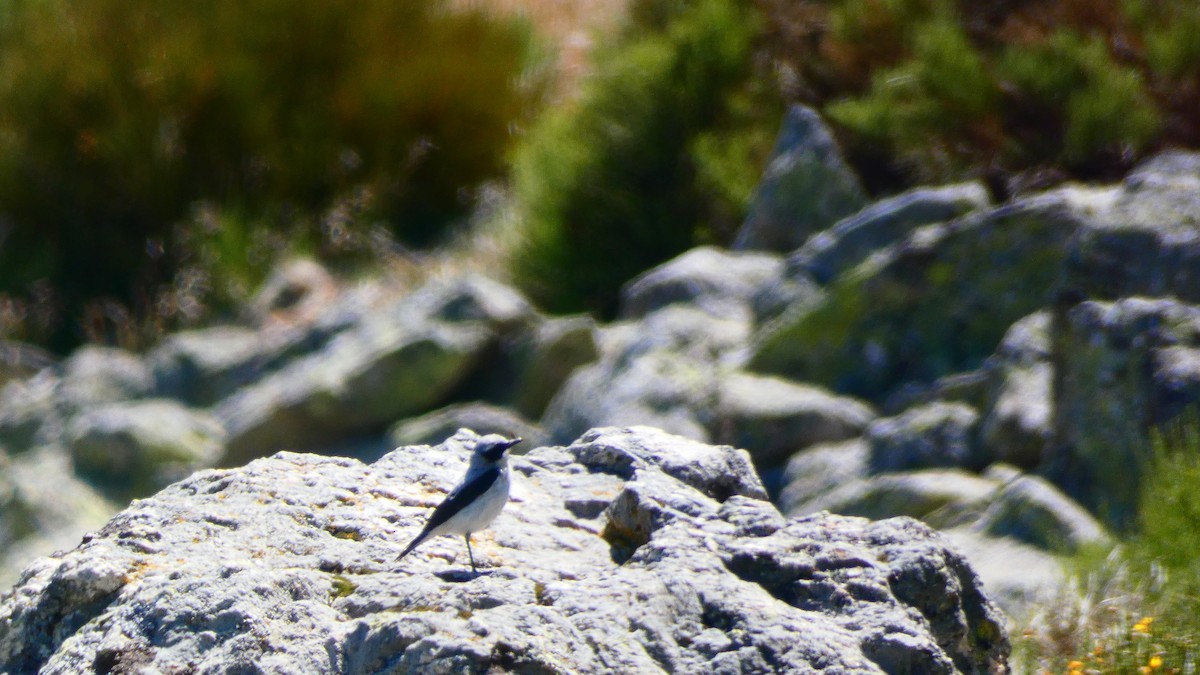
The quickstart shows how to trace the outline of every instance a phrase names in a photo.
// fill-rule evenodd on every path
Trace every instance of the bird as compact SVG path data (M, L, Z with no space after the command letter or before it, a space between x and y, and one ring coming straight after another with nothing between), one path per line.
M473 574L478 576L470 541L471 534L485 528L496 518L507 502L510 484L507 451L522 441L520 437L511 439L495 434L488 434L477 439L467 471L462 480L432 512L421 531L398 556L397 560L401 559L430 537L446 534L464 534Z

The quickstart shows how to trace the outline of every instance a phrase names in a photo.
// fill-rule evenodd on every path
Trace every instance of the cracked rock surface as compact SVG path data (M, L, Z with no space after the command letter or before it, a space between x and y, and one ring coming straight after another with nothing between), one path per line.
M461 537L436 537L399 563L396 556L463 471L473 434L463 431L439 446L403 446L370 465L347 459L284 452L237 469L204 471L130 506L75 549L29 565L17 586L0 600L0 672L75 673L79 672L450 673L474 672L581 673L975 673L1006 672L1008 649L1001 615L984 594L975 573L942 536L911 518L877 522L826 514L787 520L770 504L745 452L635 427L594 429L568 447L539 448L511 460L514 484L511 502L490 529L472 538L481 576L471 577Z

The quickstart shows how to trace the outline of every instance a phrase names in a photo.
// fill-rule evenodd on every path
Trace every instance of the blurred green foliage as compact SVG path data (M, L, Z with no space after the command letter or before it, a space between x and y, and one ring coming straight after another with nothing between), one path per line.
M621 282L699 242L725 243L745 211L786 101L810 104L835 123L853 164L873 191L891 191L918 183L983 178L1002 196L1071 178L1112 180L1164 145L1200 146L1200 4L1187 0L1126 0L1114 4L1079 0L971 2L967 0L639 0L629 7L629 27L594 55L594 71L577 100L541 120L516 154L514 180L527 238L512 269L519 284L550 310L612 312Z
M508 158L524 239L512 261L512 277L548 310L613 312L621 283L695 244L729 242L751 197L786 102L807 102L833 120L856 168L875 192L931 181L983 176L1003 193L1066 177L1112 178L1161 145L1200 146L1200 5L1190 0L995 0L631 0L625 27L592 52L589 77L520 136L544 97L530 25L435 0L405 2L113 0L8 0L0 4L0 335L69 346L82 334L65 316L145 315L182 304L161 289L194 299L204 292L237 302L283 247L323 256L381 241L380 234L417 245L434 242L471 207L473 187L504 172ZM512 137L523 139L510 158Z
M524 240L513 260L513 279L547 309L560 312L587 310L612 315L620 285L640 272L701 242L727 240L740 220L772 140L781 107L767 88L754 89L752 54L755 23L748 8L737 0L636 1L630 9L631 21L619 38L596 52L592 72L575 101L545 115L517 151L513 182L524 220Z
M993 112L998 89L989 76L980 57L971 46L963 30L954 22L939 17L920 24L911 41L912 58L899 65L880 69L873 73L869 90L862 96L832 103L825 110L832 120L874 142L892 147L898 161L915 172L932 177L948 179L961 174L965 168L961 152L969 152L974 146L935 142L940 136L972 136L972 125Z
M1095 36L1084 37L1070 28L1054 32L1045 43L1025 48L1008 47L998 63L1000 72L1022 93L1028 105L1038 108L1045 116L1062 118L1051 128L1065 131L1060 141L1025 151L1040 154L1043 161L1054 161L1057 153L1068 166L1102 160L1105 152L1124 151L1139 153L1148 147L1162 129L1162 116L1136 68L1115 62L1102 38Z
M153 302L154 285L169 280L185 256L173 227L199 199L240 214L222 226L253 222L292 240L319 237L320 216L351 194L363 203L363 222L384 221L399 240L427 245L469 209L471 188L502 173L512 132L540 102L539 84L529 69L535 55L528 24L468 10L449 10L438 1L238 0L7 0L0 31L0 293L27 299L43 287L61 316L73 316L99 297L113 297L137 311ZM238 241L253 234L227 232L216 265L263 266L262 261L227 260L246 253ZM49 329L60 348L79 339L78 327L61 322Z
M1195 498L1200 489L1200 417L1193 407L1151 434L1148 463L1139 486L1137 529L1112 550L1092 549L1082 551L1071 561L1075 580L1070 586L1084 592L1075 607L1050 607L1047 612L1051 629L1032 630L1017 645L1015 661L1028 672L1147 673L1193 672L1200 659L1200 615L1195 611L1200 593L1200 568L1195 559L1200 542L1200 503Z
M888 190L920 182L986 177L1003 193L1066 178L1111 179L1120 176L1139 159L1167 145L1196 147L1200 142L1200 5L1192 0L1129 0L1097 3L1090 0L1004 0L982 3L965 0L843 0L815 1L757 0L765 17L764 48L780 67L788 97L817 106L838 125L850 156L872 190Z
M1200 596L1200 566L1197 562L1195 552L1200 549L1200 502L1195 498L1200 492L1200 415L1192 408L1153 433L1151 459L1140 491L1137 534L1126 552L1130 560L1143 568L1157 567L1168 576L1170 585L1158 600L1169 602L1185 602L1184 606L1174 608L1193 613L1195 600ZM1195 617L1195 635L1200 639L1200 617Z

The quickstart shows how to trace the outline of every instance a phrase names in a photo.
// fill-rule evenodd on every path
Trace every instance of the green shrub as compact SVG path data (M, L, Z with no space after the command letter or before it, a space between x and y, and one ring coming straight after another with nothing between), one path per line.
M704 0L694 3L643 3L633 8L642 21L627 29L624 37L595 55L594 73L584 85L577 102L542 118L515 156L514 189L524 215L525 239L513 261L513 279L544 306L555 311L592 310L611 315L620 284L649 267L674 256L705 237L727 236L729 218L739 218L763 152L750 146L770 143L743 123L730 123L741 115L776 116L755 107L752 114L732 103L750 73L752 25L749 14L733 0Z
M476 184L502 172L512 125L524 119L538 100L536 84L526 76L532 53L528 27L522 22L490 18L474 11L449 11L437 0L398 2L367 0L352 5L334 0L216 0L200 3L183 0L10 0L0 28L0 293L23 295L39 280L49 283L65 315L74 315L89 299L110 295L128 304L146 304L147 288L170 278L180 256L171 229L196 200L208 200L282 229L285 237L309 237L319 214L351 191L368 195L367 222L383 219L400 240L427 244L470 206L464 196ZM71 341L71 328L63 325L58 345Z
M821 109L837 124L851 160L873 190L893 190L926 181L988 176L998 188L1041 183L1041 176L1112 179L1141 159L1167 145L1196 146L1200 141L1200 6L1191 0L1126 0L1109 4L1075 0L976 2L965 0L843 0L790 2L758 0L766 20L765 51L790 78L790 96Z
M1045 44L1032 47L1009 46L999 61L999 71L1049 118L1061 117L1060 125L1049 126L1041 136L1039 155L1053 161L1056 155L1070 167L1100 160L1107 156L1142 152L1158 134L1162 126L1161 115L1137 70L1115 62L1103 41L1095 36L1087 38L1068 28L1055 32Z
M1161 77L1168 80L1195 82L1200 76L1200 42L1195 38L1200 30L1200 4L1179 1L1163 2L1156 0L1126 0L1122 3L1124 12L1133 25L1145 34L1145 56L1151 71Z
M977 52L973 49L961 27L943 18L919 25L910 46L914 58L902 65L877 71L873 76L869 91L861 97L832 104L825 110L833 121L874 141L889 144L898 160L913 173L929 179L948 180L965 173L970 165L971 156L963 151L973 147L954 141L971 135L974 128L987 121L998 92Z
M859 2L829 2L828 34L838 43L856 46L853 50L830 49L827 54L839 70L838 77L850 77L859 88L868 81L873 72L895 64L911 54L915 26L929 20L933 14L932 3L927 0L868 0Z

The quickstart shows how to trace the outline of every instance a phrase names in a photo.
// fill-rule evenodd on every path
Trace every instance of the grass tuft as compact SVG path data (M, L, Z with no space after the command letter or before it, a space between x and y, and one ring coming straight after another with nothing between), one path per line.
M1027 672L1104 673L1191 673L1200 667L1200 569L1195 552L1200 549L1200 505L1195 498L1200 492L1200 416L1194 410L1177 418L1152 434L1152 460L1142 485L1137 532L1110 551L1089 550L1075 557L1072 579L1058 599L1035 615L1017 643L1015 663Z

